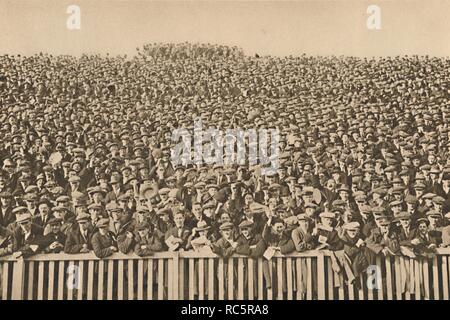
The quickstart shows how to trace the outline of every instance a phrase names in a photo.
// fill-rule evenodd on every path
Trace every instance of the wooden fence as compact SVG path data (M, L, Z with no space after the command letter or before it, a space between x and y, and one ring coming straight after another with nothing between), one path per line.
M183 299L236 300L246 299L339 300L403 300L440 299L449 300L450 249L439 249L438 255L431 259L413 259L401 256L384 258L378 256L375 269L381 274L377 289L369 289L367 282L374 283L368 274L364 274L357 283L351 284L345 281L344 273L334 271L330 251L313 251L282 256L276 254L269 262L263 258L255 259L239 256L224 259L212 254L202 254L195 252L174 252L156 253L150 257L143 258L133 255L125 255L118 253L108 258L100 260L93 253L73 255L61 254L37 255L27 259L16 260L10 257L0 260L0 294L2 300L86 300L167 299L172 300Z

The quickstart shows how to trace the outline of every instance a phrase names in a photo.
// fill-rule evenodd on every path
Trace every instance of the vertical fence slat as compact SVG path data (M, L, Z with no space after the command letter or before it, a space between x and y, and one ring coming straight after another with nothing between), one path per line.
M410 295L409 284L410 278L410 274L409 261L407 257L402 257L404 256L400 257L401 265L404 269L405 273L405 275L402 275L402 279L405 278L405 289L404 300L409 300L411 299Z
M77 298L79 300L83 300L84 284L83 279L84 281L84 266L86 262L87 261L79 261L79 265L78 274L79 278L78 279Z
M204 300L204 289L205 265L204 267L205 259L200 257L198 267L199 265L198 271L199 269L198 278L198 282L199 296L199 300Z
M379 282L377 278L376 281L377 281L377 285L380 284L378 288L377 289L377 300L384 300L384 288L383 281L381 278ZM376 262L377 268L382 276L382 278L385 278L386 275L384 274L383 276L382 271L382 258L379 256L376 257ZM369 289L369 300L373 299L373 290L372 288L370 291ZM371 297L372 295L372 298L370 298Z
M88 263L88 270L87 289L87 300L93 300L93 293L94 275L94 261L92 260L91 259Z
M164 298L164 261L163 259L159 259L158 262L158 300L163 300Z
M270 284L270 288L268 288L267 293L267 298L268 300L272 300L273 298L273 283L274 285L273 276L273 265L272 260L268 260L267 263L269 270Z
M331 300L334 300L334 271L333 271L330 258L327 259L328 286L328 296L327 298Z
M387 256L385 259L386 273L386 288L387 300L393 300L393 292L392 273L392 269L391 268L392 264L391 260L392 261L391 257Z
M73 275L73 271L75 267L75 265L74 261L69 261L68 267L68 271L71 271L66 273L67 274L67 278L66 283L68 289L67 290L67 300L73 300L74 298L74 289L71 282L74 280L76 280L72 278L76 275Z
M396 255L394 263L395 280L396 286L395 284L396 290L396 300L402 300L402 289L401 274L400 261L400 257Z
M2 286L2 300L8 300L8 288L10 281L11 283L9 276L9 263L8 261L4 261L1 265L2 274L1 276L2 278L0 282ZM12 265L14 271L14 264L13 266Z
M279 300L283 300L283 279L284 281L283 272L283 258L279 257L276 259L277 269L277 283L278 281L277 290L277 299Z
M307 265L307 290L306 292L307 296L307 300L312 300L313 297L312 296L313 291L312 280L313 273L312 272L312 258L308 257L306 261Z
M213 258L209 258L208 261L208 300L214 300L214 280L215 282L214 275L214 264L215 266L214 260Z
M109 260L108 262L107 260L108 265L108 269L107 288L107 300L112 300L113 298L113 281L114 271L113 273L114 267L114 262L113 260Z
M66 283L64 282L65 268L65 261L59 261L58 268L58 277L57 296L57 300L63 300L64 298L64 288L66 287Z
M429 269L429 264L427 259L423 259L422 266L422 277L424 285L425 293L425 300L429 300L430 298L430 288Z
M219 257L218 262L218 296L219 301L224 299L224 259Z
M195 262L194 259L189 259L189 300L194 300L194 262Z
M243 300L244 298L244 265L243 258L238 258L238 288L237 299L239 300Z
M54 300L54 289L55 265L55 261L50 261L49 263L48 282L48 289L47 300Z
M153 273L154 269L153 264L153 259L148 259L147 281L147 300L152 300L153 298Z
M117 281L118 288L117 291L117 299L119 300L123 300L124 292L124 261L122 260L118 260L118 264Z
M257 287L258 293L257 291L258 296L258 300L262 300L264 297L264 292L263 273L263 262L262 258L258 258L257 261L258 274L257 275Z
M175 252L173 257L174 258L169 260L169 266L170 270L169 274L169 278L171 278L170 289L171 287L171 293L169 299L176 300L180 299L179 298L179 252ZM172 273L173 277L170 276Z
M414 286L415 282L414 277L414 268L415 270L414 264L414 260L410 258L408 258L409 268L409 277L410 275L409 284L410 298L413 298L410 296L414 294Z
M287 298L288 300L292 300L293 298L293 277L292 262L292 258L288 257L287 259L286 257L286 263L287 281Z
M339 300L344 300L345 298L345 285L343 275L341 271L338 275L339 280L339 284L338 293Z
M12 287L11 299L14 300L22 300L26 297L24 297L25 275L25 264L23 260L19 260L13 263L13 269L12 280L14 285Z
M421 284L420 280L421 268L420 262L417 260L414 261L415 269L414 267L415 277L415 300L421 300Z
M317 274L318 278L317 282L318 288L317 287L318 300L324 300L325 298L325 275L324 256L322 251L321 250L318 254L317 259Z
M436 256L434 256L432 262L433 282L433 299L435 300L439 300L440 298L439 282L438 263L438 257Z
M139 300L143 300L144 298L143 290L144 288L144 262L141 258L139 261L138 259L138 265L137 284L137 299ZM148 269L147 272L149 271Z
M254 279L255 281L254 274L254 259L250 258L249 257L247 266L248 268L248 300L253 300L254 298L254 283L255 285Z
M27 287L28 300L33 300L33 291L35 282L34 275L34 261L29 261L28 266L29 266L28 271L28 289Z
M297 294L296 296L297 300L303 300L303 282L302 263L302 258L297 258L296 261L296 268L297 286Z
M98 263L98 290L97 299L99 300L103 300L104 284L104 274L105 262L102 260L101 259Z
M133 300L134 298L134 262L131 258L129 261L128 259L128 280L127 278L128 286L128 295L127 299L129 300ZM172 277L170 276L169 276L170 278Z
M228 273L227 271L228 283L227 289L228 295L228 300L233 300L234 298L234 260L231 256L228 260Z
M447 257L443 255L441 256L442 260L442 265L441 269L442 275L442 282L443 294L443 298L444 300L448 300L449 298L449 279L447 271L448 273Z
M1 281L2 285L2 300L8 300L8 285L10 281L9 276L8 278L9 268L9 263L6 261L1 264L2 270L2 277Z
M179 259L179 298L180 300L184 300L185 281L185 259Z

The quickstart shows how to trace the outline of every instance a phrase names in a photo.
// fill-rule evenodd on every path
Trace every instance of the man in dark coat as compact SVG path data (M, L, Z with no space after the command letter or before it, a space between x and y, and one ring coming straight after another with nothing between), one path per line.
M113 233L109 230L110 222L108 218L103 218L98 221L97 226L98 230L92 237L92 247L95 255L99 258L104 258L110 256L114 253L118 251L117 246Z
M76 219L78 226L74 226L68 233L64 249L64 252L70 254L82 253L86 253L90 251L92 247L91 245L92 229L90 222L90 215L86 213L80 213Z
M15 257L28 257L37 253L41 249L43 229L37 225L32 223L31 219L31 215L28 213L22 213L17 215L17 225L13 232L13 250Z
M61 231L62 223L62 219L58 218L51 218L47 224L49 228L49 233L43 236L42 245L44 252L49 253L58 253L64 250L64 247L66 239L66 235Z

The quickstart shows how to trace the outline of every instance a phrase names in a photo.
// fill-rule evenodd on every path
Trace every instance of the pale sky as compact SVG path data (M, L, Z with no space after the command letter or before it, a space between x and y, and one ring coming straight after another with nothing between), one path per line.
M411 54L442 56L450 56L450 1L441 0L389 1L295 1L291 2L239 1L164 1L107 0L0 0L0 54L30 54L42 51L54 54L75 54L88 53L135 54L135 48L149 42L182 42L187 41L216 43L241 46L247 54L295 55L302 54L376 56ZM71 31L66 28L67 8L71 3L81 7L81 31ZM381 9L381 30L373 31L366 29L367 10L369 4L377 4Z

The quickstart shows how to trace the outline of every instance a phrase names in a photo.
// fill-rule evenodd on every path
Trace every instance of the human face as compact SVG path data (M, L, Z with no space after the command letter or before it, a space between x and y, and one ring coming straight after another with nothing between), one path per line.
M285 228L283 223L279 222L275 224L274 224L273 228L274 232L278 235L281 235L283 232Z
M231 239L232 231L232 229L228 229L226 230L222 230L222 234L225 239Z
M184 222L185 220L184 215L180 214L176 214L174 218L174 221L177 227L180 228L184 226Z
M43 215L47 215L49 212L49 208L47 204L43 203L44 204L40 204L38 208L39 212Z
M421 234L425 234L428 230L428 226L425 222L421 222L418 226L418 229Z

